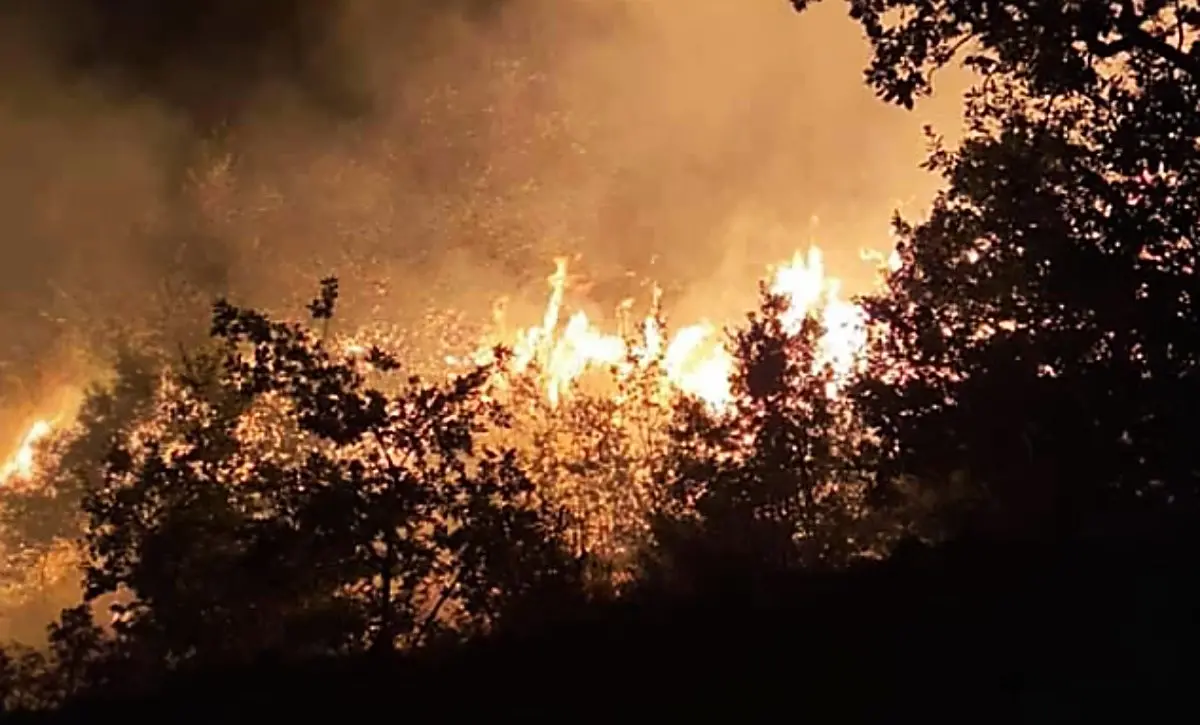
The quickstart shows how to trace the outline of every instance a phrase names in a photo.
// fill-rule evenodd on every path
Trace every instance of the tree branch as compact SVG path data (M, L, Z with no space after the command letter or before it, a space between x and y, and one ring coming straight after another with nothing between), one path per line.
M1120 0L1121 12L1117 20L1117 25L1123 37L1111 42L1094 39L1088 41L1088 49L1097 56L1103 58L1111 58L1121 53L1136 49L1151 53L1168 62L1177 69L1184 71L1200 81L1200 60L1160 38L1154 36L1143 27L1147 18L1137 13L1133 0Z
M451 579L442 590L438 599L416 630L414 640L414 645L420 645L426 635L428 630L453 592L457 589L459 579L463 570L463 565L460 563ZM462 550L457 554L461 556Z

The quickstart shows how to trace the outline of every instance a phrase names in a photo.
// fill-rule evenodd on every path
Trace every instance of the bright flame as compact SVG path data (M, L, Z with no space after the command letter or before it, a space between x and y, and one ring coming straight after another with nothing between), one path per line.
M514 345L513 372L523 372L535 365L550 403L556 405L574 381L590 369L616 368L620 372L629 372L630 365L645 365L661 359L666 380L681 392L698 397L716 408L726 405L731 396L731 377L734 361L717 326L705 321L678 329L668 341L653 314L641 322L644 345L631 350L622 335L600 332L582 311L573 313L562 323L567 284L567 260L560 258L549 280L550 294L540 325L518 331ZM796 332L808 314L815 315L826 328L816 364L833 368L835 379L828 392L835 395L837 386L853 369L867 340L867 331L862 309L841 297L841 281L826 276L820 249L813 247L805 254L797 252L791 260L773 270L769 290L789 303L783 321L789 332Z
M806 258L797 252L789 264L782 266L775 274L771 291L789 300L789 307L783 321L789 332L797 332L808 315L815 315L823 325L824 331L816 364L820 366L830 365L836 378L827 391L832 396L836 391L838 383L851 373L867 341L867 333L864 315L859 307L841 298L841 280L825 276L823 258L819 249L811 247Z
M33 478L35 473L35 457L37 444L53 431L53 425L51 421L45 420L37 420L28 428L15 452L0 468L0 485L6 485L15 480L28 481Z
M668 338L654 313L633 325L629 319L630 300L621 305L623 329L638 329L640 339L629 345L630 336L601 331L582 310L570 314L565 310L568 284L568 260L560 257L547 281L551 290L539 325L519 330L508 342L513 354L508 364L510 373L536 372L538 382L549 403L555 406L581 377L591 370L614 370L621 376L658 361L665 385L699 399L718 409L726 407L732 397L731 380L735 362L720 326L706 320L676 328ZM770 270L768 289L789 303L782 319L788 331L797 331L807 315L814 315L823 323L824 335L820 342L816 365L832 367L834 378L827 391L832 396L859 362L868 337L864 313L857 305L843 298L841 281L826 275L821 249L812 246L805 253L797 252L789 261ZM0 486L20 481L29 482L36 476L36 445L51 434L64 413L53 419L39 419L30 425L12 456L0 467ZM899 254L862 253L864 260L873 261L883 275L899 267ZM491 359L492 345L481 347L466 358L446 358L451 366L470 361L482 365ZM342 352L351 357L362 357L370 348L360 340L350 339L342 342ZM493 306L493 325L498 331L504 328L504 300ZM653 309L658 312L661 292L655 288Z

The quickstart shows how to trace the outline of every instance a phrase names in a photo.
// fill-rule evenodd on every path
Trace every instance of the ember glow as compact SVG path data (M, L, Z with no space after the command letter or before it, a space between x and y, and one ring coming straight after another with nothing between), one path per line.
M15 450L0 469L0 486L7 486L19 482L27 482L35 476L36 452L38 443L44 439L53 432L53 421L38 419L27 428Z
M567 314L564 309L567 292L567 261L559 258L554 273L548 278L550 292L541 324L520 330L508 344L513 346L512 372L521 373L535 368L550 402L554 405L588 370L609 369L621 374L634 366L660 361L666 381L680 391L699 398L719 409L729 402L733 359L720 326L706 320L665 332L656 314L647 315L636 327L643 344L633 347L630 332L604 332L582 311ZM817 316L825 329L816 365L831 367L836 375L828 393L835 394L838 384L852 371L866 342L866 324L861 308L843 297L840 280L826 276L821 250L813 246L805 253L797 252L789 261L770 270L768 289L789 302L784 324L789 331L797 331L808 315ZM627 319L631 301L621 307ZM657 292L652 308L658 308Z
M567 259L556 259L554 271L548 278L549 294L539 324L505 335L504 305L497 303L493 320L495 331L466 360L479 364L487 363L497 343L513 350L502 377L533 377L550 405L555 407L591 371L621 376L657 363L664 387L696 397L719 411L730 403L734 361L723 326L706 319L680 326L662 324L659 289L655 288L649 314L637 319L632 312L636 301L627 299L618 309L619 330L605 331L583 311L570 311ZM831 368L835 376L827 391L832 397L859 362L868 337L863 310L843 296L841 280L827 276L821 250L814 246L767 270L767 289L789 302L783 321L786 330L797 331L810 314L822 323L824 331L815 365ZM55 428L60 417L35 420L27 429L0 471L0 485L28 483L36 477L36 448ZM370 346L352 335L341 348L349 356L363 355ZM895 268L896 260L870 255L876 266ZM465 362L462 358L446 358L449 365Z

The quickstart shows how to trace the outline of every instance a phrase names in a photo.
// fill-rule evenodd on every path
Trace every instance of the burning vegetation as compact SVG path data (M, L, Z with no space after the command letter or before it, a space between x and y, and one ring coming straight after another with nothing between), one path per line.
M1200 225L1200 9L1195 2L1014 2L849 2L869 47L866 82L879 97L908 108L931 91L933 74L957 59L984 78L965 95L961 140L932 139L925 167L941 185L921 222L894 217L894 254L876 260L882 285L850 300L815 248L795 253L792 234L750 248L763 225L795 230L794 200L833 183L868 132L826 143L807 120L821 114L850 126L862 114L828 112L815 86L803 95L762 47L811 48L813 76L824 78L836 52L777 32L777 17L732 26L744 9L729 2L647 2L465 1L443 14L414 1L378 0L297 13L303 3L221 3L212 30L195 23L206 3L156 23L83 0L89 21L58 29L54 3L13 11L54 59L23 95L0 96L0 144L31 163L0 195L17 247L0 308L29 339L9 340L5 368L39 370L56 344L106 358L77 365L73 393L23 418L0 467L0 588L8 632L29 635L38 614L64 607L34 646L0 648L0 710L51 707L88 694L147 693L178 675L317 662L410 662L599 612L729 596L781 604L787 615L755 630L780 659L824 639L809 661L846 677L911 675L889 694L924 692L934 677L911 661L937 630L954 643L939 654L945 690L1016 679L981 641L1028 658L1038 634L1085 610L1107 621L1067 638L1100 671L1096 633L1121 616L1096 608L1115 591L1146 592L1138 578L1046 605L1077 561L1108 575L1119 556L1075 557L1111 531L1130 538L1181 521L1193 531L1200 506L1200 458L1191 433L1200 396L1200 342L1193 254ZM83 124L28 124L58 108L37 93L74 74L96 74L71 109L147 96L153 109L111 121L92 157L80 152ZM581 292L571 266L585 258L603 281L693 241L703 284L658 268L659 285L615 306L629 289ZM60 257L42 240L85 239L63 269L103 284L23 289ZM726 287L773 257L745 317L731 320ZM749 610L678 628L678 644L740 628ZM1139 549L1130 569L1193 552L1164 536ZM938 629L966 579L982 608ZM326 274L303 316L293 282ZM825 600L797 617L795 585ZM670 34L676 26L712 31L714 42ZM0 55L27 53L0 28ZM532 278L540 314L519 308ZM961 665L967 648L982 652L983 670ZM812 154L778 153L799 137ZM1025 599L991 584L1005 578ZM867 667L843 654L871 652ZM739 222L752 231L728 244Z
M35 458L38 443L53 432L53 421L40 419L33 422L24 433L20 442L16 449L0 469L0 485L11 487L25 483L29 483L36 475Z
M233 662L282 647L296 654L375 648L414 648L526 623L664 580L696 587L717 563L764 557L780 566L837 566L882 553L898 531L867 503L870 442L839 395L862 367L868 322L825 274L816 248L772 270L761 286L760 306L741 326L722 332L709 322L671 329L655 290L646 316L635 320L632 301L619 306L618 331L604 333L582 312L571 313L566 262L557 262L541 324L507 333L502 314L484 340L425 380L405 370L404 350L370 335L332 331L339 283L329 278L309 308L314 325L284 322L221 301L213 311L213 341L170 363L124 360L109 383L93 388L73 420L34 424L11 459L3 497L10 561L28 567L55 554L60 581L82 565L87 603L117 601L95 644L127 656L152 643L162 656ZM186 610L190 621L172 624L161 618ZM280 574L260 579L267 560Z

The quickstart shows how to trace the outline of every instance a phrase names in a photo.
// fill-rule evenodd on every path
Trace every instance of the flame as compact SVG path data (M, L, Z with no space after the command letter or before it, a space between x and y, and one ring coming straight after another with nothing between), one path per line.
M557 405L583 375L593 370L615 370L620 376L653 364L659 364L664 385L704 401L717 410L726 407L732 398L731 380L735 362L722 327L708 320L672 329L670 336L654 313L632 324L629 299L619 309L624 331L637 330L639 336L602 331L584 311L567 311L568 259L559 257L548 280L549 293L540 324L492 339L465 358L447 357L445 362L453 367L463 363L485 364L491 360L496 341L503 343L513 351L507 367L510 373L534 373L549 404ZM768 289L788 302L782 320L787 330L795 333L809 314L822 321L824 329L815 364L832 368L835 377L826 390L832 397L858 364L868 336L864 310L842 296L842 281L826 274L821 250L813 245L805 252L796 252L791 259L768 270ZM37 445L54 431L59 421L71 417L65 410L54 418L37 419L27 428L14 452L0 467L0 486L33 480L37 473ZM900 266L899 254L886 255L865 251L860 256L875 264L882 276ZM352 358L364 357L370 346L355 337L341 341L341 352ZM505 299L493 304L493 329L504 330ZM657 313L662 291L655 287L652 309Z
M36 475L36 452L37 444L51 434L54 430L53 421L40 419L32 423L23 436L15 451L0 469L0 485L6 485L16 481L28 482Z
M632 367L660 360L666 380L678 390L720 408L731 399L731 374L735 363L718 327L707 320L680 328L667 340L654 314L641 321L643 344L631 350L625 335L601 332L581 310L563 320L568 278L566 258L558 258L548 281L550 292L540 325L517 331L511 370L522 373L535 366L549 402L556 405L574 382L590 369L614 368L625 373ZM833 368L835 380L826 392L835 396L838 385L853 370L868 339L863 310L841 296L841 281L826 275L821 250L814 246L771 271L769 290L788 302L783 321L788 332L796 332L808 315L815 315L825 327L816 364ZM655 290L655 307L660 292Z

